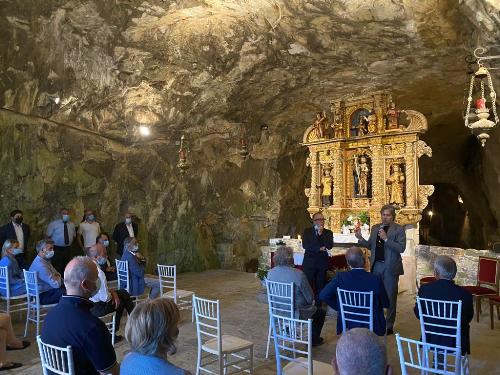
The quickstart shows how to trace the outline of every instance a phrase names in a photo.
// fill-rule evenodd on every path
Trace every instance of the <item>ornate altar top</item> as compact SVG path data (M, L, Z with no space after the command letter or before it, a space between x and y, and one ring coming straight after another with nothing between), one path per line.
M430 185L419 185L418 160L423 154L432 156L432 149L419 139L419 135L427 130L427 121L424 115L414 110L399 109L388 92L382 91L368 95L331 101L331 106L328 114L324 111L318 112L313 123L305 131L302 144L309 148L307 164L311 169L311 186L304 190L309 199L308 210L311 214L320 210L328 219L328 226L335 231L340 231L341 224L348 216L359 215L378 221L380 208L385 204L392 204L398 209L397 221L403 224L417 223L421 218L422 209L427 205L427 198L433 191L434 187Z

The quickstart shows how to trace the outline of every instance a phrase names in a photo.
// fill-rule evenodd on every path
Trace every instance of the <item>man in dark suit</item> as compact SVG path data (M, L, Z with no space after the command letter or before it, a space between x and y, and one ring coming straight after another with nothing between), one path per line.
M317 212L312 216L314 226L305 229L302 238L302 245L305 251L302 267L308 281L315 293L315 303L318 307L321 303L318 297L325 284L326 277L326 273L329 264L328 259L328 254L327 250L333 248L333 233L329 230L324 228L325 219L321 212Z
M133 238L137 238L138 234L138 225L133 220L134 216L131 212L127 212L124 217L124 221L117 224L114 229L112 237L117 244L117 250L118 258L122 257L123 251L123 245L125 238L129 237Z
M367 241L362 237L360 228L355 229L355 235L358 239L358 244L371 250L370 262L372 274L381 276L390 302L390 305L387 317L387 335L393 334L393 328L396 316L396 311L399 276L404 274L403 265L401 255L405 250L406 246L406 236L404 228L394 222L395 218L395 208L391 205L384 205L381 209L381 215L382 223L372 226L370 236Z
M11 222L0 227L0 244L2 245L8 239L16 239L19 241L19 245L23 252L15 256L20 268L23 269L27 269L28 265L27 261L26 254L28 247L28 243L31 232L28 224L23 223L23 211L16 209L10 213Z
M469 325L474 315L473 298L471 293L465 289L455 284L453 280L457 272L457 267L455 261L451 258L447 256L438 256L434 263L434 275L437 281L422 285L419 290L418 296L422 298L447 301L462 301L461 322L461 343L462 355L470 354L470 350ZM455 337L449 337L429 334L427 337L427 342L450 347L456 347ZM419 318L419 310L416 302L414 309L416 317ZM449 334L450 330L448 329L441 332ZM424 314L426 313L424 304L422 306ZM439 332L439 327L434 329ZM441 325L442 322L435 322Z
M380 336L384 336L386 332L386 321L383 309L389 307L389 300L381 277L368 272L364 269L365 263L365 259L362 250L357 247L350 247L346 253L346 259L351 271L347 272L339 272L324 288L321 292L319 297L335 310L338 311L337 324L337 334L342 334L342 320L338 298L338 288L352 291L367 292L373 291L373 322L374 333ZM367 324L349 322L348 328L362 327L367 328Z

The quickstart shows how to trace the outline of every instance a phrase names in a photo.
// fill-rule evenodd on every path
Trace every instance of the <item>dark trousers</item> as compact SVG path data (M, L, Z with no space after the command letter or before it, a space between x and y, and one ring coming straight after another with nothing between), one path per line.
M317 307L317 309L313 316L311 317L313 321L312 322L312 343L317 343L319 340L324 323L326 314L326 312L323 308L319 307Z
M62 275L64 275L64 269L71 259L71 246L64 246L66 247L58 246L54 246L54 255L52 259L51 258L51 262L55 269Z
M314 259L310 260L304 257L303 266L303 271L305 274L310 285L314 292L315 296L315 302L316 306L321 306L321 301L319 298L319 294L325 285L326 281L326 269L323 264L319 266Z
M61 287L56 289L51 289L47 291L40 293L39 297L40 303L41 305L45 305L54 304L58 303L60 299L65 292L65 288Z
M28 270L29 269L29 265L26 259L26 249L25 252L17 255L15 255L15 257L17 261L20 268L24 270L24 269Z
M396 316L397 305L398 287L399 275L395 275L385 268L385 262L376 261L372 268L372 274L381 276L390 304L386 317L387 329L393 329Z
M124 290L116 290L116 292L120 301L118 308L115 308L114 301L113 299L107 302L101 302L95 303L94 307L90 310L93 315L97 317L101 317L116 311L115 332L119 330L121 318L125 309L130 317L130 315L134 307L134 304L129 294Z

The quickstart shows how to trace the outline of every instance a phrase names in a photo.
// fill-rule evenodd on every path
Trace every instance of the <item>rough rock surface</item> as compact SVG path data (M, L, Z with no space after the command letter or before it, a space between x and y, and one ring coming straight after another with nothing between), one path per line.
M472 218L471 246L481 247L499 235L500 203L497 194L500 172L500 130L494 129L485 149L480 149L463 125L462 115L467 66L464 59L478 45L500 45L500 5L494 0L437 1L384 0L184 0L48 1L0 1L0 104L11 111L1 112L3 189L0 212L5 214L16 205L26 210L37 235L60 204L73 207L79 215L84 207L95 207L107 230L118 220L121 211L131 208L142 218L144 247L154 260L176 261L184 270L217 266L217 249L223 248L238 269L258 253L259 241L278 234L298 234L308 220L303 189L308 182L304 148L298 144L316 109L327 108L330 100L380 89L391 89L399 107L415 109L427 115L431 129L424 138L434 151L432 159L421 161L421 184L448 183L456 185ZM181 134L187 137L189 170L182 176L176 167ZM239 154L241 137L247 140L250 155L244 160ZM153 135L142 139L136 129L140 124L150 126Z

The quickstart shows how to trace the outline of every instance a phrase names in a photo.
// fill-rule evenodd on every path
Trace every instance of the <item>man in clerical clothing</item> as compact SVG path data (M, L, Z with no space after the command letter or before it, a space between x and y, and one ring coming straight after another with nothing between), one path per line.
M302 238L302 244L305 251L303 262L303 271L315 293L315 304L318 306L322 304L318 297L325 284L326 278L326 273L329 264L327 251L333 247L333 233L324 227L325 219L321 212L318 212L313 215L313 226L305 229Z

